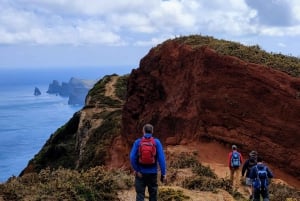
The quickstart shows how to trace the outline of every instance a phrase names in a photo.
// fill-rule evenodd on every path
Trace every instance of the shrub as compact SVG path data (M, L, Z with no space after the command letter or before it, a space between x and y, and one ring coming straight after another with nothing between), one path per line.
M57 170L50 170L50 168L46 168L39 173L26 174L21 177L12 177L4 184L0 184L0 197L2 196L3 200L35 201L40 200L68 200L81 201L85 200L94 201L100 200L113 201L118 200L117 193L119 189L127 189L133 186L133 178L126 172L121 170L107 171L99 165L98 167L92 168L86 171L80 172L73 170L60 168Z
M169 188L162 188L160 189L159 190L159 194L158 192L159 198L159 200L162 201L182 201L186 200L190 198L189 196L184 195L182 190L176 190Z
M272 181L269 187L270 199L270 200L275 201L289 201L300 200L300 191L296 189L283 184L274 184Z
M182 152L174 156L171 156L171 158L170 162L169 167L178 169L181 168L185 168L197 166L199 163L196 157L196 154L186 153L187 152Z

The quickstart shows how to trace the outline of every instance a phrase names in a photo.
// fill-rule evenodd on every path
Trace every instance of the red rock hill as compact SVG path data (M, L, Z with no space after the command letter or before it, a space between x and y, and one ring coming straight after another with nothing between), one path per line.
M132 71L129 78L127 99L123 109L122 125L123 135L130 145L141 133L143 124L150 122L155 126L155 135L161 139L165 145L186 144L193 141L200 141L204 139L212 139L229 145L237 144L241 151L245 153L256 149L263 157L267 161L300 179L300 148L299 144L300 140L300 79L265 66L245 62L235 57L222 55L207 47L194 48L174 41L168 41L153 49L141 60L139 68Z

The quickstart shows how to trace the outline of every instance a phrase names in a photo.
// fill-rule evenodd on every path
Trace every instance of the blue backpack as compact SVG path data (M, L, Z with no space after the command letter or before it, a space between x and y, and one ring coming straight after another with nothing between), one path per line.
M240 155L237 151L233 151L231 158L231 167L236 168L240 167L241 163L240 159Z
M257 175L257 179L256 177L253 181L253 186L255 189L266 188L268 184L268 175L266 166L263 166L262 169L258 169L257 164L255 167Z

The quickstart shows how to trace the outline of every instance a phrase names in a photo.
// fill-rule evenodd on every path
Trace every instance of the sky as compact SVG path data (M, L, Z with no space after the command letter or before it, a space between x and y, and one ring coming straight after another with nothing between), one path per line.
M128 66L135 68L139 66L139 62L152 48L168 39L195 34L233 41L248 45L258 45L264 50L275 53L280 53L292 56L300 57L300 0L294 0L113 0L109 1L105 0L0 0L0 69L55 68L71 68Z

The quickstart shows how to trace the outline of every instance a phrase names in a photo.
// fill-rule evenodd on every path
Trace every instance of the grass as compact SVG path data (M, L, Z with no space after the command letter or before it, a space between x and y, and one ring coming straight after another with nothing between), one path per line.
M300 190L298 190L296 189L283 184L276 184L272 182L271 183L269 187L270 199L270 200L275 201L296 201L300 200Z
M74 170L63 168L54 169L46 168L37 173L32 173L26 174L21 177L12 177L5 183L0 185L0 200L9 201L17 200L20 201L36 201L59 200L89 201L104 200L108 201L119 200L118 192L134 188L134 178L131 172L119 169L115 170L108 170L103 166L98 166L85 170ZM225 190L231 194L235 200L242 201L247 200L240 192L232 192L231 182L229 180L217 177L215 173L207 166L203 166L197 159L197 154L184 152L168 156L168 165L171 164L174 166L167 168L175 172L185 168L189 168L193 175L186 175L180 186L186 189L200 191L206 191L214 193L218 193L219 189ZM275 184L271 182L270 189L270 200L275 201L295 201L300 199L300 191L282 184ZM163 187L159 188L159 201L179 201L190 200L189 196L185 195L183 191L169 186L177 184L171 182L168 187ZM172 172L169 172L168 177L172 177Z
M160 188L159 191L158 196L159 194L159 200L162 201L182 201L190 199L190 197L186 195L185 196L182 190L177 190L170 188Z
M195 49L203 46L207 46L215 50L219 53L225 55L229 55L237 57L245 61L258 64L269 66L273 68L287 73L292 76L299 77L300 75L300 58L284 55L280 53L272 53L274 52L269 53L261 49L259 45L247 46L236 42L216 39L212 37L208 36L194 35L186 36L176 38L172 40L185 44L189 45Z
M16 177L10 178L8 182L0 185L0 194L4 200L34 201L45 200L67 200L82 201L87 200L92 201L105 200L109 201L118 200L117 193L119 189L125 189L133 185L128 180L129 174L123 171L106 171L103 167L100 166L93 168L81 172L74 170L60 168L56 170L51 170L47 168L43 170L38 174L37 173L27 174L22 177Z
M93 114L92 118L85 122L92 121L101 119L102 123L96 128L89 130L90 134L85 147L84 153L79 161L78 170L74 170L79 159L79 155L76 143L80 118L80 113L76 113L69 122L57 130L50 138L39 153L30 162L33 166L34 173L26 174L21 177L11 177L8 182L0 185L0 194L4 200L27 200L25 201L39 200L118 200L116 192L121 189L133 188L133 178L130 173L121 170L115 171L106 171L102 166L109 156L107 152L114 137L119 134L121 129L122 107L123 103L126 99L127 87L127 80L129 75L118 77L117 81L114 86L117 99L105 96L105 90L106 84L112 80L112 77L118 75L114 74L105 76L95 84L88 94L89 98L89 104L82 109L100 108L104 111ZM265 65L282 71L296 77L300 76L300 59L292 56L288 56L277 53L268 53L261 49L258 45L250 46L245 46L239 43L222 40L218 40L211 37L196 35L172 39L182 44L187 44L196 49L204 46L208 46L216 50L219 54L235 56L245 61ZM232 192L232 188L228 179L219 179L210 168L199 163L197 153L177 153L168 157L168 169L170 181L175 182L181 169L191 169L193 176L187 175L180 185L187 189L216 192L220 189L224 189L232 194L236 200L244 200L243 196L237 192ZM271 201L289 201L300 200L299 190L286 186L271 183L270 188ZM161 200L181 200L188 199L181 191L177 191L173 189L165 189L160 192ZM155 48L158 50L160 45Z

